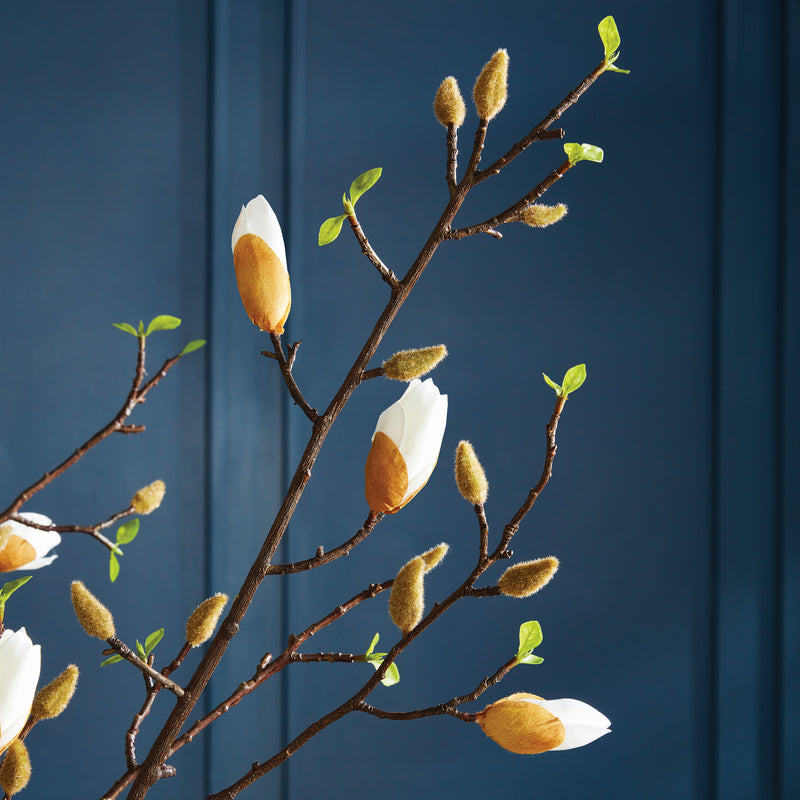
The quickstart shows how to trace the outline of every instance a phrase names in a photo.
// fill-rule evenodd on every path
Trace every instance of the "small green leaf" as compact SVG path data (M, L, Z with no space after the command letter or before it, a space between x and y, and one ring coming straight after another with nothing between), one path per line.
M380 638L379 633L376 633L373 638L369 647L365 654L365 656L371 655Z
M151 653L164 636L164 627L151 633L146 639L144 647L147 657Z
M159 315L150 321L145 335L149 335L154 332L158 331L175 329L180 326L181 322L179 318L169 315Z
M569 369L565 375L563 381L563 396L567 396L572 392L578 389L584 382L586 378L586 368L585 364L579 364Z
M112 323L113 326L121 330L129 333L133 336L139 338L136 329L131 325L127 323Z
M140 320L138 328L138 332L137 336L146 336L145 329L143 321Z
M399 670L396 664L392 662L389 666L384 677L380 682L385 686L391 686L397 684L400 680Z
M539 664L543 663L544 659L542 657L536 656L532 654L529 654L523 657L518 657L518 663L523 664Z
M352 215L354 212L354 206L347 197L346 193L343 193L342 201L346 216Z
M606 71L615 72L625 74L630 74L630 70L624 69L619 68L609 63L606 67Z
M324 246L334 241L339 236L343 221L346 215L341 215L325 220L321 225L318 238L318 242L319 246Z
M547 384L552 388L553 388L558 396L562 396L562 391L561 387L553 381L544 373L542 373L544 379Z
M3 603L19 588L30 580L33 576L29 575L18 578L4 584L0 590L0 595Z
M608 61L614 54L620 45L620 37L616 23L613 16L607 16L598 23L598 31L604 46L605 54L605 60Z
M137 653L142 660L146 660L146 654L144 648L137 638L136 643L136 649Z
M122 656L115 654L104 660L100 665L102 667L111 664L116 663L123 660Z
M519 644L518 657L521 657L533 650L543 641L543 637L539 621L529 621L522 624L519 629Z
M118 556L123 556L124 554L121 548L120 548L116 545L112 543L112 552Z
M564 145L564 150L572 166L582 160L592 161L598 163L602 162L604 154L602 149L596 146L589 144L568 143Z
M354 206L359 198L377 182L381 176L383 169L379 167L368 170L357 177L352 183L350 189L350 203Z
M110 555L109 568L109 576L111 583L115 582L119 574L120 570L120 565L117 557L115 553L111 551Z
M135 518L124 524L117 530L116 537L117 544L127 544L133 541L139 532L140 522L138 518Z
M201 348L208 342L203 339L197 339L199 340L194 340L185 345L181 352L179 354L179 358Z

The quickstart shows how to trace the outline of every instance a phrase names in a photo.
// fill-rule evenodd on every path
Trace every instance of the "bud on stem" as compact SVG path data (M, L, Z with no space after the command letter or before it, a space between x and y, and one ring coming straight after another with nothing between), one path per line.
M115 628L112 614L85 586L82 582L75 580L71 586L71 594L74 609L78 620L88 635L105 640L115 635Z
M478 114L481 119L489 121L504 107L507 97L508 55L506 49L498 49L484 67L477 79L473 91L473 97Z
M60 715L67 707L75 691L79 674L79 670L76 665L70 664L59 676L38 691L34 698L31 712L32 716L41 719L51 719Z

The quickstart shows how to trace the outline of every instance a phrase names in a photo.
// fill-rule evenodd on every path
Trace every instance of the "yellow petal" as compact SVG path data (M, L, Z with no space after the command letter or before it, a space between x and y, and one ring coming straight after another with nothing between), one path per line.
M238 287L243 304L250 320L262 330L272 333L281 334L291 306L291 293L288 272L278 256L258 235L247 233L239 238L234 249L234 263Z

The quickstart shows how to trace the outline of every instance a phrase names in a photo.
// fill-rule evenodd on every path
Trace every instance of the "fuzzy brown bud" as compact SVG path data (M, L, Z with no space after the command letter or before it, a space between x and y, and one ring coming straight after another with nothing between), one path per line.
M198 647L209 639L213 635L220 617L228 600L228 595L219 593L203 601L191 614L186 625L186 641L194 647Z
M79 674L78 666L70 664L63 672L52 681L37 692L34 698L31 712L32 716L41 719L51 719L60 715L67 707L72 698L75 691Z
M566 205L561 203L554 206L539 204L533 204L528 206L521 211L519 219L525 224L531 227L543 228L554 224L560 220L566 215L568 210Z
M400 351L383 363L384 376L393 380L410 381L420 377L434 369L447 355L447 350L444 344L430 347Z
M389 612L393 622L405 634L417 625L422 618L424 607L424 575L426 571L426 562L421 556L416 556L401 568L396 577L392 587L389 602Z
M466 107L455 78L449 75L441 83L436 93L434 101L434 112L440 124L446 127L451 124L458 127L463 124L466 114Z
M158 509L162 502L165 494L165 483L161 480L157 480L137 491L132 499L131 504L134 510L138 514L145 515L149 514Z
M81 581L76 580L71 583L71 594L74 609L78 620L88 635L105 640L115 635L115 628L112 614L85 586Z
M473 97L479 117L487 121L492 119L504 107L507 97L508 55L506 49L498 49L484 67L477 79L473 91Z
M440 543L440 544L420 555L423 560L425 568L425 573L429 572L433 569L440 563L447 553L449 549L449 545L445 543Z
M539 591L552 579L558 569L559 563L557 558L551 556L531 561L519 563L508 568L499 579L498 584L501 592L508 596L519 598L527 597Z
M470 442L462 440L457 447L455 461L455 478L458 489L464 498L473 505L482 505L487 499L489 486L483 469Z
M8 747L0 769L0 786L8 796L13 795L25 788L31 776L31 763L27 748L21 740L15 739Z

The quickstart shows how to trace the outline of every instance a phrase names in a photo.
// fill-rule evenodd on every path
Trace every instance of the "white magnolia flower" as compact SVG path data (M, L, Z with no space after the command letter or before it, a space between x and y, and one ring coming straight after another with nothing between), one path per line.
M366 499L371 510L375 512L394 513L408 503L427 482L437 462L446 424L447 408L447 395L441 395L431 378L422 382L417 378L411 382L401 398L380 415L367 459L365 473Z
M56 553L50 556L45 555L61 542L61 537L57 532L40 530L15 521L9 521L0 526L0 573L23 569L27 570L36 569L51 564L57 557ZM42 514L32 513L21 513L21 517L41 525L52 525L52 520Z
M4 752L10 744L21 732L29 716L40 672L41 652L40 645L34 645L23 627L17 631L5 630L0 638L0 753Z
M252 322L262 330L272 333L281 334L291 306L291 293L284 242L280 225L272 208L263 196L259 195L243 207L234 227L232 235L232 249L238 289L245 309Z
M531 754L554 750L565 750L583 746L610 732L610 720L591 706L579 700L569 699L545 700L538 696L526 693L516 693L488 706L478 714L478 722L486 735L506 749L514 753Z

